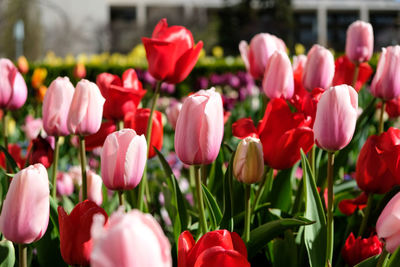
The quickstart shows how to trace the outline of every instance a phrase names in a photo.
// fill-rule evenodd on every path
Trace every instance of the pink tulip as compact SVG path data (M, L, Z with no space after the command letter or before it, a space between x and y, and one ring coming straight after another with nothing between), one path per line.
M82 174L81 167L79 166L73 166L69 168L68 173L71 177L74 185L79 186L81 186L82 182Z
M42 111L43 121L43 125L45 130L48 135L55 136L65 136L70 134L67 125L67 119L68 113L75 90L73 86L68 77L59 77L53 81L48 88L44 97Z
M26 136L28 140L32 140L37 138L39 135L43 127L43 123L41 118L34 119L33 116L29 115L25 118L25 125L24 125L20 128L25 132L25 136Z
M103 146L103 149L101 155L101 171L103 182L108 189L115 190L129 190L135 188L139 183L141 181L147 157L147 145L144 135L137 135L135 131L131 129L123 129L107 136Z
M47 171L42 164L36 164L28 167L17 173L12 180L4 202L0 217L0 230L6 239L10 240L15 243L24 244L28 244L38 240L45 234L48 225L50 201L49 198L49 187Z
M299 69L303 69L305 65L308 57L303 54L300 55L296 56L293 56L293 62L292 67L294 72L295 71Z
M275 51L268 61L266 67L262 85L265 93L270 99L274 98L278 98L291 99L293 95L294 91L294 83L293 72L290 60L286 53L279 51Z
M384 99L385 100L391 100L396 98L400 96L400 45L392 46L382 49L377 68L375 75L371 84L371 92L375 97Z
M27 98L27 87L24 79L12 62L8 59L2 58L0 60L0 108L13 110L18 109L24 104Z
M170 106L166 109L166 113L168 121L171 125L173 129L175 129L179 113L182 107L182 105L180 102L176 101L175 101L170 104Z
M208 164L214 161L218 155L223 137L224 124L222 98L219 93L215 92L215 87L208 90L201 90L189 96L183 104L182 109L178 117L175 134L175 150L180 160L184 163L189 165L200 164Z
M347 57L351 60L358 63L369 61L373 53L373 46L374 40L372 24L358 20L354 22L349 26L347 30L346 43L346 49L345 47Z
M379 238L384 240L386 245L386 250L391 253L394 253L396 249L400 246L400 193L397 193L387 204L380 215L377 221L376 226L376 230Z
M56 188L57 186L57 194L61 196L68 196L72 194L74 190L74 186L72 178L68 173L62 172L58 172L57 175Z
M102 191L102 185L103 183L101 177L91 170L87 170L87 191L88 199L94 202L98 205L100 206L101 205L103 200ZM79 197L80 201L82 201L82 189L81 187Z
M314 88L318 87L323 89L327 89L331 85L334 74L335 69L334 58L331 52L327 49L321 46L316 44L310 50L307 55L307 59L302 77L303 85L308 91L312 91Z
M356 91L351 86L345 85L338 85L340 86L331 87L323 93L320 100L317 105L316 117L313 129L314 131L314 140L318 146L328 151L334 151L339 150L348 145L354 134L358 110L358 96Z
M159 267L168 267L172 266L171 250L170 243L157 222L150 214L144 214L137 210L133 210L125 215L122 210L118 210L109 218L107 227L104 227L104 215L94 215L91 231L93 245L90 262L92 267L108 267L112 266L127 267L156 266Z
M81 135L90 135L96 133L99 129L101 124L103 111L103 105L105 101L104 97L101 95L100 90L96 84L84 79L82 79L77 85L71 104L68 115L67 122L67 126L71 133Z
M269 59L276 50L286 53L286 46L284 42L276 36L266 33L261 33L254 36L250 42L249 46L246 41L241 41L239 45L239 49L243 60L247 69L253 77L255 79L262 79L263 77L266 65Z

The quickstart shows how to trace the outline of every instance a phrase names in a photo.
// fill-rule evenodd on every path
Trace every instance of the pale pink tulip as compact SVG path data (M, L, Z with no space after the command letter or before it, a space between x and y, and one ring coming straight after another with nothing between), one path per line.
M88 135L96 133L99 129L101 124L103 111L103 105L105 101L104 97L101 95L100 90L96 84L84 79L77 83L76 89L71 103L68 115L67 122L67 126L71 133L81 135Z
M25 123L21 128L24 132L27 139L30 140L36 139L40 133L43 127L43 123L41 118L34 119L33 116L29 115L25 118Z
M328 151L337 151L348 145L352 138L355 130L358 110L358 96L353 87L346 85L338 85L340 86L331 87L323 93L319 102L318 101L315 122L313 128L315 141L318 146Z
M393 254L400 245L400 193L397 193L387 204L380 215L378 219L376 224L376 228L377 234L379 238L385 241L385 246L387 251Z
M74 185L79 186L81 186L82 182L82 174L81 167L79 166L73 166L69 168L68 173L71 177L74 184Z
M366 62L364 61L369 61L373 53L373 46L374 42L373 29L371 24L359 20L354 22L349 26L347 30L346 41L346 46L345 51L348 58L353 61L357 63Z
M42 110L43 122L43 126L47 134L53 136L65 136L70 134L67 125L67 118L69 110L74 93L75 90L73 86L68 77L59 77L53 81L48 88L44 97Z
M171 125L173 129L175 129L179 113L182 107L182 105L180 102L176 101L173 101L166 110L166 113L168 121Z
M61 196L68 196L72 194L74 190L74 186L72 178L68 173L62 172L58 172L57 177L56 185L57 189L57 194Z
M334 58L331 52L327 49L321 46L316 44L310 50L307 55L307 60L304 69L302 79L303 85L308 91L312 91L314 88L318 87L323 89L327 89L331 85L334 74L335 69Z
M103 149L101 155L101 173L104 184L108 189L115 190L129 190L135 188L139 183L141 181L147 157L147 145L144 135L137 135L135 131L131 129L123 129L107 136L103 146Z
M103 181L102 183L102 178L93 171L88 169L87 174L87 191L88 199L94 202L98 205L100 206L101 205L103 200L102 191L102 187ZM82 201L82 188L81 186L79 197L80 201Z
M92 267L142 267L147 266L168 267L172 267L171 247L169 242L156 220L149 214L144 214L137 210L133 210L125 215L122 210L118 210L109 218L107 227L104 227L104 216L99 214L94 215L91 231L91 236L93 241L93 245L90 262Z
M215 92L214 88L207 90L201 90L189 96L185 101L179 114L175 134L175 151L179 158L182 162L189 165L200 164L208 164L214 161L218 155L223 137L224 124L222 98L219 93Z
M5 58L1 58L0 61L0 109L7 109L12 110L19 109L26 102L27 96L27 87L24 79L18 70L10 60Z
M371 84L371 92L375 97L384 99L385 100L389 100L397 98L400 94L400 45L392 46L382 49L377 68L375 75Z
M290 60L286 53L279 51L275 51L268 61L266 67L262 85L264 92L270 99L274 98L278 98L291 99L293 95L294 91L294 83L293 72Z
M42 164L36 164L28 167L17 173L12 180L3 205L0 217L0 230L6 239L10 240L15 243L24 244L28 244L38 240L45 234L48 225L50 201L49 198L49 187L47 171Z

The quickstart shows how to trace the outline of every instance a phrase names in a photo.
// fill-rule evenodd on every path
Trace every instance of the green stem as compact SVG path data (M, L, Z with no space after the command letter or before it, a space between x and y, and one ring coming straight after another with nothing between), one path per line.
M331 266L332 262L333 242L333 178L334 156L334 152L328 152L328 165L327 169L328 195L327 219L327 261L329 266Z
M264 173L263 178L260 183L255 195L252 208L251 211L251 215L257 207L259 203L260 196L263 194L265 187L266 182L269 176L269 174L272 169L268 169L268 166Z
M147 155L149 154L151 142L151 136L152 128L153 114L155 110L157 100L160 94L160 90L162 82L158 81L157 83L155 92L152 99L151 109L149 118L147 124L146 140L147 142ZM138 206L139 210L143 211L144 209L144 193L149 191L145 189L148 186L147 181L147 162L144 169L144 171L142 181L140 182L139 187L138 202ZM146 194L146 201L149 202L150 200L150 196Z
M355 69L353 79L352 87L355 89L356 85L359 72L359 63L357 63L359 62L355 63Z
M118 191L118 197L120 206L124 206L124 200L123 191Z
M27 246L24 244L18 244L19 254L19 267L27 267Z
M251 211L252 211L251 206L250 198L251 190L251 185L247 185L246 183L245 188L245 224L243 236L244 237L243 239L245 243L249 242L250 238L250 229Z
M202 164L201 166L202 170L201 168L202 175L201 179L203 184L206 186L207 186L207 169L205 164Z
M60 140L58 136L55 136L55 141L54 158L52 170L52 196L55 200L56 199L56 195L57 189L56 191L57 174L58 164L59 154Z
M365 231L367 226L368 220L372 207L373 198L373 194L369 194L368 197L367 206L365 210L364 216L362 220L362 222L358 233L358 237L359 236L363 237L361 236L363 235Z
M308 155L308 159L310 163L311 170L314 177L314 179L316 179L315 166L315 159L316 145L313 145L311 150L310 150Z
M201 229L201 234L205 234L207 231L207 224L204 207L203 200L203 196L201 182L201 166L196 165L195 168L195 183L196 189L197 201L199 213L199 222Z
M382 132L383 134L384 128L384 114L386 103L383 99L382 102L380 113L379 127L378 132L379 136Z
M116 127L117 125L117 129L118 131L123 129L124 127L124 121L120 120L118 121Z
M2 125L2 134L4 141L4 147L8 152L8 118L7 111L3 110ZM9 172L10 172L10 169L7 160L5 161L6 167L6 171Z
M388 251L384 248L380 255L378 262L376 266L378 267L382 267L388 255Z
M86 200L87 198L87 184L86 165L86 161L85 144L85 140L83 136L79 136L79 147L81 164L82 180L82 200Z

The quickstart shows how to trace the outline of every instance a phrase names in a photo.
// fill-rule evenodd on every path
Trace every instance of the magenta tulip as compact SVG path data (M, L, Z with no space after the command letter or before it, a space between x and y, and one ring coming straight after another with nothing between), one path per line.
M400 96L400 45L392 46L382 49L377 68L375 75L371 84L371 92L375 97L384 99L385 100L391 100L396 98Z
M275 51L268 61L266 67L262 85L264 92L270 99L274 98L278 98L291 99L293 95L294 91L294 82L292 66L289 58L286 53L279 51Z
M147 145L144 135L137 135L135 131L131 129L123 129L107 136L106 140L105 140L101 154L101 171L103 182L108 189L115 190L129 190L135 188L139 183L141 181L147 157Z
M160 267L168 267L172 266L171 249L170 244L157 221L149 214L144 214L137 210L133 210L126 214L119 210L109 218L107 227L104 227L104 215L94 215L91 231L93 245L90 262L92 267L108 267L112 266L127 267L155 266Z
M43 122L43 126L45 130L48 135L57 136L66 136L70 134L67 125L67 119L68 113L75 89L74 88L68 77L59 77L53 81L48 88L44 97L43 105L42 110Z
M376 226L376 230L379 238L385 241L386 250L391 253L395 252L395 251L400 245L400 193L397 193L387 204L380 215L377 221Z
M18 109L24 104L27 98L27 87L24 79L12 62L8 59L2 58L0 60L0 109L6 109L13 110Z
M352 138L354 133L357 118L358 104L358 96L356 91L351 86L345 85L338 85L340 86L331 87L323 93L320 100L317 105L316 117L313 129L314 131L314 138L317 145L322 148L328 151L337 151L348 145Z
M68 128L72 134L85 135L90 135L96 133L99 129L101 124L103 111L103 105L105 101L104 97L101 95L100 90L96 84L84 79L77 83L76 88L70 107L67 120L67 124Z
M358 20L354 22L349 26L347 30L346 43L346 49L345 47L347 57L354 62L359 63L369 61L373 53L373 46L374 40L372 24Z
M50 201L49 198L49 187L47 171L42 164L36 164L28 167L17 173L12 180L4 202L0 217L0 230L6 239L10 240L15 243L24 244L28 244L38 240L45 234L48 225Z
M308 53L307 58L302 77L303 85L307 90L311 92L315 87L326 89L331 85L334 74L335 69L334 58L331 52L327 49L319 45L314 45Z
M208 164L214 161L218 155L223 137L224 124L222 98L219 93L215 92L214 88L207 90L201 90L189 96L184 102L180 113L179 114L175 132L175 151L182 162L189 165Z

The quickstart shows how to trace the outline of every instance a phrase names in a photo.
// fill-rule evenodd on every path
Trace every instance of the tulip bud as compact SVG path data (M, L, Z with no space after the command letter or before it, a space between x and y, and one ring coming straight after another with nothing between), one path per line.
M263 148L261 142L258 138L251 137L247 137L239 143L236 151L233 164L233 169L234 175L238 181L243 183L250 184L255 183L260 181L264 170L263 153Z
M397 193L387 204L381 213L377 221L376 225L376 229L378 237L382 240L384 240L386 250L393 254L400 245L400 201L400 193Z
M135 131L131 129L123 129L109 135L105 140L101 154L101 171L103 182L108 189L115 190L129 190L135 188L141 180L146 162L147 148L146 140L144 135L137 135Z
M314 45L308 53L307 55L307 59L302 77L303 85L307 90L311 92L316 87L327 89L331 85L334 75L335 67L334 62L334 58L331 52L327 49L319 45Z
M75 134L84 135L88 135L96 133L99 129L101 124L103 111L103 105L105 100L101 94L99 89L96 84L84 79L77 83L76 89L74 93L69 111L67 121L68 128L71 133Z
M14 65L9 59L1 58L0 61L0 108L13 110L18 109L24 104L27 98L27 87L23 77L22 76Z
M101 177L91 170L87 170L87 190L88 200L90 200L100 206L101 205L103 200L102 191L102 185L103 183ZM81 186L79 197L80 201L82 201L82 188Z
M354 134L358 110L358 94L351 86L345 85L340 85L338 86L332 87L323 93L319 102L318 101L314 127L313 126L314 134L314 140L319 147L328 151L336 151L341 149L348 145Z
M349 26L347 30L346 41L346 49L345 47L347 57L351 60L357 63L362 62L369 61L372 55L373 51L373 46L374 40L372 24L358 20L354 22Z
M214 161L218 155L222 140L224 128L224 121L222 100L220 94L215 92L214 88L207 90L201 90L189 96L183 104L182 109L178 117L175 134L175 151L182 162L189 165L202 164L208 164Z
M45 233L48 225L50 201L49 198L49 185L47 172L42 164L36 164L28 167L17 173L12 180L3 205L0 217L0 230L5 238L15 243L24 244L28 244L39 240Z

